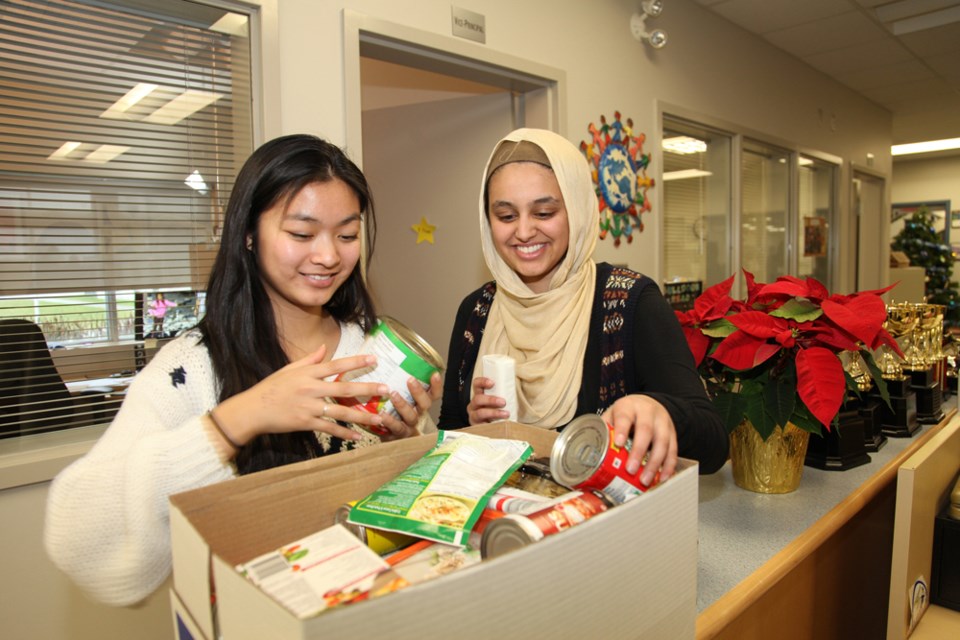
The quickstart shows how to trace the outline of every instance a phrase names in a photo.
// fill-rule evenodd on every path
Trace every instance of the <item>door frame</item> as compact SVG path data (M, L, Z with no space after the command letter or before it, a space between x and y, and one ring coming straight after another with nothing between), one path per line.
M859 179L882 182L880 212L880 218L877 222L879 240L886 243L887 249L879 251L879 262L877 266L879 273L879 281L882 287L890 280L889 250L890 238L890 179L887 174L870 167L851 162L849 173L849 196L848 209L851 214L851 235L855 238L856 248L855 255L851 261L853 291L861 288L860 278L861 268L860 261L862 234L860 212L854 208L856 195L854 185L854 180Z
M515 120L519 126L537 126L565 135L566 121L566 74L563 70L492 50L475 43L401 25L344 8L343 16L345 123L345 142L352 159L362 168L362 141L361 56L367 56L394 63L463 78L510 89L514 97Z

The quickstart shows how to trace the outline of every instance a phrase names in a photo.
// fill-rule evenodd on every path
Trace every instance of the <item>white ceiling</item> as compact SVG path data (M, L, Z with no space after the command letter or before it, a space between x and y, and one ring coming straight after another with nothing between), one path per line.
M748 31L757 35L893 112L893 144L960 137L960 0L696 0L700 5Z

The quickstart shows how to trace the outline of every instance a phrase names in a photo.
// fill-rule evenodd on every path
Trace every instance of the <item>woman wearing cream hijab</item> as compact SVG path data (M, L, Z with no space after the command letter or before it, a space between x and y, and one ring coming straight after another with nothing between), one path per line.
M699 460L704 474L719 469L727 458L727 436L719 417L705 393L675 315L652 280L630 270L592 261L598 230L599 209L587 160L573 144L553 132L519 128L497 143L484 171L479 207L482 248L485 261L495 280L467 296L459 308L451 340L439 428L456 428L510 417L491 379L484 377L479 363L486 354L510 355L516 362L517 421L545 428L561 428L578 415L597 412L614 427L616 443L634 440L627 472L635 472L648 448L650 456L642 481L649 484L658 468L664 479L673 473L678 455Z

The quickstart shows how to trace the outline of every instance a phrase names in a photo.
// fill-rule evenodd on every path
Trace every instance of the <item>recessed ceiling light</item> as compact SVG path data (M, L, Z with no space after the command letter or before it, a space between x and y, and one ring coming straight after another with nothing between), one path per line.
M186 91L144 118L144 121L156 124L172 125L179 122L223 97L222 94L190 89Z
M228 12L222 17L209 27L210 30L237 36L247 36L248 32L247 30L248 20L247 16L236 13Z
M662 181L666 182L667 181L704 177L713 175L712 172L698 169L686 169L684 170L680 170L664 172L662 176Z
M960 138L948 139L893 145L890 152L895 156L955 149L960 149Z
M79 142L65 142L61 147L48 156L48 160L64 160L82 144Z
M105 164L111 161L117 157L130 150L130 146L111 145L105 144L100 146L85 157L83 161L96 164Z
M689 154L706 152L707 146L707 142L688 136L674 136L676 137L665 138L662 142L662 148L666 151L678 154Z
M147 83L138 83L129 91L101 114L99 117L104 118L116 119L123 118L126 111L135 105L148 95L158 88L158 85Z

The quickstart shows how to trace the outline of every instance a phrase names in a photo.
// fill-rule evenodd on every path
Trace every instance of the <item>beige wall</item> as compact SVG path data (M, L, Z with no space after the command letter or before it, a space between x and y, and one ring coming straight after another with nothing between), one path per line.
M831 154L844 160L843 184L848 180L847 163L865 164L868 152L875 156L874 170L886 176L890 171L891 118L887 112L813 70L707 12L691 0L669 0L655 26L669 31L670 43L657 52L632 39L627 22L639 4L637 0L476 0L467 7L486 16L487 42L476 50L488 49L565 70L567 98L561 130L574 142L587 138L587 126L618 110L648 136L647 150L653 153L651 173L658 177L662 160L657 149L658 109L730 123L782 144ZM346 8L441 36L450 37L450 3L445 0L420 0L416 3L391 0L276 0L261 0L267 9L263 50L266 113L260 130L264 139L291 132L312 132L343 144L346 138L345 85L341 11ZM0 565L4 567L4 595L0 600L0 624L5 638L142 638L171 636L163 595L146 610L113 610L90 604L54 571L40 549L42 513L47 484L34 473L31 486L0 490L0 521L3 525ZM661 206L658 189L653 188L653 212L644 216L646 232L615 250L609 240L600 244L596 258L626 264L659 279ZM24 461L23 454L3 454L0 446L0 471ZM846 215L849 200L845 186L841 194L842 215Z
M868 154L873 154L873 170L890 175L891 114L825 76L705 10L690 0L670 0L655 25L667 31L671 42L658 52L632 39L628 20L639 4L633 0L583 2L576 0L485 0L469 7L486 17L486 44L474 48L494 50L566 71L566 118L560 130L575 142L588 138L587 126L618 110L648 137L647 149L654 154L650 172L657 176L661 162L658 144L657 106L730 123L781 144L830 154L866 166ZM311 0L281 0L279 22L281 33L279 67L268 71L278 74L284 93L298 96L282 102L278 132L309 131L343 144L346 139L341 8L345 8L412 28L450 38L450 3L437 0L423 0L413 5L385 0L318 2ZM629 244L615 250L609 240L599 244L597 258L628 265L660 280L660 202L658 189L652 189L654 210L644 218L646 231ZM849 210L846 163L841 190L841 225ZM850 267L843 266L841 284L849 288Z
M921 156L913 159L897 160L893 166L892 203L900 203L949 200L953 211L960 211L960 155L925 159Z

